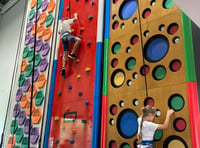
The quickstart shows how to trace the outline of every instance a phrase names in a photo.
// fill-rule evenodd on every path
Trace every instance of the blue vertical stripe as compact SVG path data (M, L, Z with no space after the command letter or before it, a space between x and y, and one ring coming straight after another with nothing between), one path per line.
M50 129L51 118L52 108L54 93L55 86L56 74L57 64L57 60L54 60L53 65L52 79L51 84L50 92L50 96L48 104L48 110L47 115L46 126L45 133L44 146L42 147L47 148L48 148L49 133Z
M94 95L93 115L93 122L92 139L92 148L96 148L99 147L100 133L100 115L101 111L100 107L101 99L101 89L102 71L102 53L102 42L97 42L96 47L97 45L96 55L95 78Z
M60 4L59 15L59 20L62 20L63 10L64 4L64 0L60 0Z
M106 8L105 12L106 10L105 15L105 39L109 39L110 35L110 13L111 9L110 11L110 5L111 1L110 0L106 0Z

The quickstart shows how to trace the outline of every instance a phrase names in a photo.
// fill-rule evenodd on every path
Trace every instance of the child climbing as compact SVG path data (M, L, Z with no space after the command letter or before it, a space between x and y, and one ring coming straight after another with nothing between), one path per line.
M166 118L163 124L157 124L153 122L156 114L156 112L155 108L149 105L148 105L142 108L142 114L138 119L138 132L137 136L138 142L138 148L154 148L153 139L154 134L157 129L166 129L168 126L170 120L170 116L174 113L174 110L172 109L168 109L167 113Z
M69 42L73 42L75 43L72 50L71 54L68 55L68 57L74 60L78 59L77 58L75 54L78 46L79 46L79 45L81 41L81 39L75 36L71 35L71 24L78 19L77 13L74 13L74 18L70 19L64 18L59 23L59 29L58 29L60 36L61 34L61 39L64 51L62 62L62 70L61 74L64 78L65 76L65 66L67 61L66 59L69 49Z

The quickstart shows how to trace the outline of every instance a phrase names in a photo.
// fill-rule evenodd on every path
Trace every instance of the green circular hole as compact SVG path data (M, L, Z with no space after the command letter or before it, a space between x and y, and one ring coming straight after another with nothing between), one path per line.
M118 42L116 42L112 47L112 52L113 54L117 54L120 50L121 48L121 44Z
M163 134L163 131L161 130L156 130L154 136L154 140L157 141L161 139Z
M175 109L173 110L178 111L182 109L184 105L184 100L182 96L177 94L176 94L172 96L171 96L169 100L169 104L170 108Z
M129 144L125 143L123 144L122 144L121 148L131 148Z
M157 66L153 71L153 75L154 79L158 80L162 80L166 75L166 68L165 67L160 65L161 66Z
M134 69L135 65L136 67L136 59L132 57L131 57L129 58L128 58L125 65L126 65L127 70L131 70Z
M164 5L164 8L168 9L174 6L175 3L171 0L164 0L163 7Z

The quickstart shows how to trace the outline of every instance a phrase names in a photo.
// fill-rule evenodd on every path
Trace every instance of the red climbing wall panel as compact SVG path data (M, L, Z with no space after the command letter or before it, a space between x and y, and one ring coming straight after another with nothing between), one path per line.
M83 0L74 0L69 2L69 0L64 0L63 17L73 17L76 12L78 15L78 19L72 26L72 34L76 36L81 36L81 43L79 47L77 52L78 60L72 60L67 57L66 72L66 76L65 80L61 75L62 63L63 48L60 40L59 47L58 60L56 76L52 114L49 141L49 147L57 147L64 148L72 146L77 147L91 147L92 139L92 124L94 91L95 69L96 45L97 22L98 0L91 1ZM70 48L70 52L73 46L71 43Z

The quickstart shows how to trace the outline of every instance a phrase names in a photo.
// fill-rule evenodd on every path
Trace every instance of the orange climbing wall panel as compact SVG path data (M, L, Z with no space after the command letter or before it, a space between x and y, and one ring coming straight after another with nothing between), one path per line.
M93 124L92 125L93 116L94 84L95 76L95 68L96 46L97 22L98 0L88 1L76 1L72 1L64 0L63 13L63 17L67 17L69 18L75 16L72 14L77 13L78 15L78 20L72 24L73 35L77 36L81 36L81 43L78 49L77 55L79 59L73 60L67 57L66 72L66 79L61 76L63 49L61 41L60 40L59 47L58 60L56 78L54 95L50 130L49 141L49 145L53 147L57 147L64 148L72 146L73 147L91 147L92 141L92 132ZM70 53L71 51L74 44L70 44Z
M163 123L165 119L166 113L168 107L173 108L175 112L171 119L167 130L157 130L154 136L155 144L155 148L180 147L178 148L192 147L191 129L189 111L187 86L186 77L186 69L185 54L183 36L183 24L181 10L171 1L155 1L141 0L119 1L115 0L110 2L110 31L109 46L108 69L107 107L106 134L106 142L105 147L112 148L121 147L119 148L136 147L137 121L138 116L141 114L141 108L145 105L149 104L155 107L157 111L155 121L157 123Z

